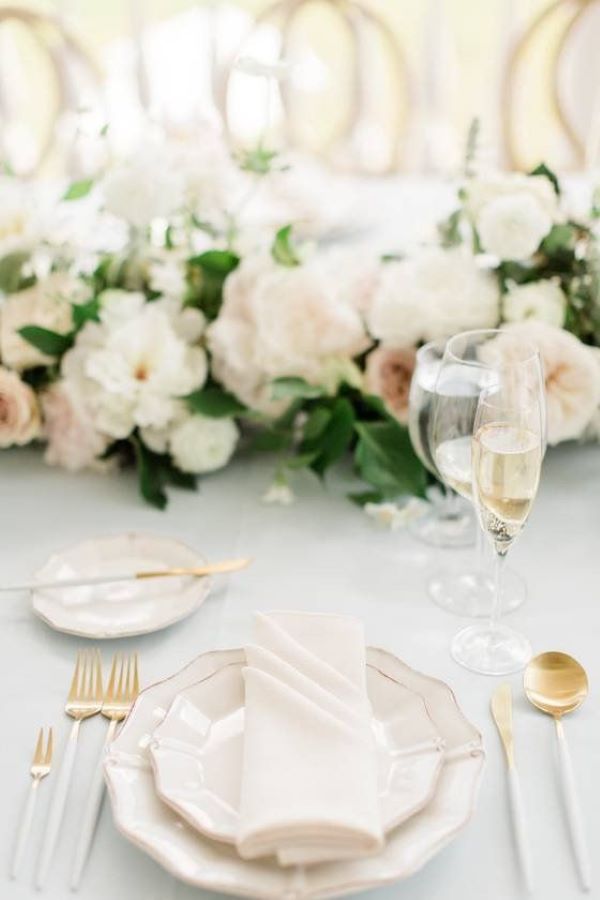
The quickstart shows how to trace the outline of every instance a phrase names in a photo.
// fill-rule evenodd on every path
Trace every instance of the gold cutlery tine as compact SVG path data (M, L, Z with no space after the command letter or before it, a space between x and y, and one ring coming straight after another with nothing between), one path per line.
M504 683L496 688L491 699L491 711L501 739L506 757L512 819L515 837L523 878L527 891L531 893L533 886L532 864L527 833L526 819L518 774L515 762L512 714L512 696L510 684Z
M101 657L98 649L78 651L65 707L65 713L74 720L59 771L46 826L36 881L36 885L39 889L44 885L54 853L65 809L77 747L80 726L82 721L100 712L103 702Z
M117 651L113 657L108 681L101 708L102 715L110 721L105 739L107 744L112 741L119 723L127 716L139 692L138 656L134 653L127 656ZM71 878L71 889L78 889L92 843L104 795L104 783L101 759L96 768L88 793L88 800L80 829Z
M31 784L19 829L10 873L12 878L16 878L20 869L33 821L39 784L50 772L53 752L53 729L49 728L46 740L44 740L44 728L40 728L37 739L30 768Z

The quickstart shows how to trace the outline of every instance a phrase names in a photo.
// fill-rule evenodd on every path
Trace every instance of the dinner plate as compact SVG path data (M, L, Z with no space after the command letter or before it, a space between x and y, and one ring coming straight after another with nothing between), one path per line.
M414 670L387 652L370 648L367 652L368 664L423 698L434 727L446 743L444 762L433 797L423 809L390 833L383 851L373 857L294 869L280 867L272 860L243 861L231 845L202 836L159 798L155 790L149 754L153 731L163 719L177 694L228 665L244 662L243 650L217 651L204 654L178 673L141 693L116 740L108 748L105 772L115 823L123 834L180 879L201 888L265 900L324 900L392 882L412 875L453 838L468 823L474 809L484 758L480 733L464 718L449 687Z
M153 733L149 750L158 795L205 836L233 844L239 829L239 810L241 790L245 700L242 662L229 665L177 695L163 721ZM372 729L377 750L379 794L382 824L387 833L424 806L432 795L442 764L443 741L436 732L421 697L384 675L376 668L367 665L367 687L373 713Z
M189 615L202 604L210 589L210 578L177 577L143 581L128 581L102 585L32 590L33 609L47 624L60 631L96 639L125 637L159 630ZM86 540L51 556L35 574L33 580L46 581L110 575L147 570L157 570L180 566L191 567L203 564L205 559L184 544L172 539L136 533L128 533Z

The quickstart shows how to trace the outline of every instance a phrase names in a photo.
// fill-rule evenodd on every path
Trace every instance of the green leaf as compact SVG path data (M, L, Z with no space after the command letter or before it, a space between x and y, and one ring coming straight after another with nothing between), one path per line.
M317 406L309 413L303 429L303 437L304 441L313 441L319 438L330 421L331 417L331 412L329 408L325 407Z
M549 233L542 242L541 248L548 256L561 255L572 252L574 248L576 240L576 232L574 227L567 223L563 223L554 225Z
M249 451L254 452L273 452L277 453L287 451L292 443L292 433L286 429L278 429L274 427L261 430L254 434L246 446Z
M62 199L65 201L70 201L80 199L88 195L94 184L94 179L83 179L74 182L69 186Z
M259 175L264 175L270 172L274 162L278 155L278 151L274 150L270 150L261 146L256 147L256 148L240 153L237 159L239 167L244 171Z
M181 489L193 491L197 490L198 485L196 476L192 474L183 472L177 469L170 461L165 459L164 466L164 473L166 478L170 484Z
M355 419L353 407L348 398L340 397L332 403L330 419L326 426L314 440L303 441L300 447L300 453L307 453L315 452L315 458L310 466L319 476L323 476L328 468L341 458L349 448L353 436Z
M79 330L87 321L99 321L99 312L100 306L98 298L95 297L85 303L72 305L72 319L75 330Z
M323 389L318 386L312 385L300 377L280 377L272 381L272 399L276 400L304 398L305 399L316 398L323 395Z
M201 308L209 320L214 320L217 316L221 307L223 286L226 278L239 264L239 256L228 250L209 250L188 260L188 272L192 293L188 300Z
M134 444L137 466L140 493L149 504L161 510L165 510L168 500L164 489L165 479L165 473L160 456L152 452L144 445L140 439L135 439Z
M223 418L242 414L247 409L236 397L216 386L211 386L194 392L184 398L190 411L212 418Z
M462 243L462 236L460 231L460 227L462 216L462 210L457 209L445 220L438 224L438 232L442 246L448 248L456 246Z
M389 498L404 494L424 495L426 483L425 470L415 454L410 441L407 428L392 420L384 422L358 422L355 427L359 438L355 453L355 460L361 477L384 497Z
M18 333L28 342L42 353L49 356L61 356L73 345L73 333L65 334L61 334L39 326L29 325L18 330Z
M317 453L313 452L314 453L306 453L293 455L282 462L281 465L291 470L304 468L311 465L316 458Z
M365 491L352 493L347 495L350 500L358 506L363 507L369 503L379 503L384 501L385 497L378 491Z
M544 163L540 163L537 167L530 171L529 176L539 176L546 177L550 181L557 196L562 195L558 178L554 172Z
M292 238L292 225L288 224L279 230L276 234L271 249L271 253L274 260L279 264L288 267L294 267L300 265L301 261L293 245Z
M18 291L22 285L22 270L24 265L29 259L29 254L25 252L14 252L8 254L0 259L0 290L8 294Z

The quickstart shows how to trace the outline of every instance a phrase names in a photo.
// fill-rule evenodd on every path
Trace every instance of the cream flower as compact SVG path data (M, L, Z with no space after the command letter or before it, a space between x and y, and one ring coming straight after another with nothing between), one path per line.
M559 217L557 197L549 180L544 176L529 176L517 173L472 179L466 186L466 208L477 230L483 249L501 259L510 260L523 260L535 253L544 237L548 234Z
M178 210L183 206L185 185L183 176L177 167L173 165L169 154L161 147L150 145L141 149L126 160L110 169L102 185L105 209L137 228L145 228L156 218L169 216Z
M20 446L27 444L39 435L41 421L39 408L36 396L31 387L22 381L18 374L0 366L0 447L4 448L15 445Z
M564 324L566 309L566 298L557 279L547 279L512 287L503 299L503 319L508 322L517 322L527 319L536 319L561 328Z
M549 444L554 445L566 440L578 438L592 419L600 402L600 368L592 349L582 344L575 336L564 330L539 321L530 321L506 326L504 330L506 337L529 341L537 347L541 356L545 380L547 415L547 436ZM510 359L516 345L512 340L498 342L499 353Z
M344 368L341 361L350 360L368 348L370 342L365 332L359 312L353 307L343 286L343 278L333 276L316 260L291 268L280 266L267 257L257 255L246 260L225 282L223 306L217 319L207 331L215 376L231 391L249 406L269 414L277 414L282 407L271 400L271 381L280 376L299 376L314 384L321 384L323 378L331 377L332 365L338 373Z
M160 430L172 424L180 412L180 398L202 386L207 376L207 362L204 350L187 342L178 334L179 323L170 305L160 302L144 303L143 295L120 296L125 292L113 292L101 295L101 323L88 322L78 335L74 346L62 359L62 374L65 379L74 380L89 409L97 430L115 438L126 438L135 427Z
M5 176L0 178L0 257L12 252L31 250L35 246L44 230L48 215L48 204L45 199L37 196L37 188L14 177Z
M231 419L222 419L210 418L199 415L192 415L175 426L169 437L168 445L174 464L183 472L194 474L208 473L224 467L229 461L235 449L239 434L237 427Z
M462 330L491 327L497 323L499 315L499 292L496 280L490 273L479 268L473 255L463 248L452 249L430 248L402 261L386 263L382 268L380 280L367 316L370 333L385 345L398 348L413 347L419 342L440 339Z
M426 504L420 499L413 497L401 506L392 502L366 503L363 511L379 525L392 531L396 531L407 524L411 521L421 516L426 508Z
M41 400L44 419L44 435L48 442L45 459L48 464L60 466L71 471L76 471L92 466L108 447L110 440L96 430L85 405L72 383L62 380L53 385L41 395Z
M42 353L18 334L19 329L27 325L37 325L62 334L68 333L73 328L72 313L72 304L85 299L87 291L83 283L64 273L53 273L42 281L27 289L8 296L0 306L0 357L4 364L18 371L52 363L53 359Z
M366 366L364 387L367 393L373 394L381 398L392 415L400 422L406 424L408 420L408 406L410 386L416 360L416 353L414 349L395 349L380 347L371 352L366 359Z

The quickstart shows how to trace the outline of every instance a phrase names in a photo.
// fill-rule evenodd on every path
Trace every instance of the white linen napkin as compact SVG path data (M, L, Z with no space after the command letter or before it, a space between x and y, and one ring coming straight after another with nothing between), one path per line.
M365 650L363 628L358 620L343 616L290 612L274 612L255 616L254 643L246 648L247 665L244 669L246 704L238 851L244 859L276 854L281 865L304 865L377 853L384 845L377 786L377 764L371 725L371 712L366 690Z

